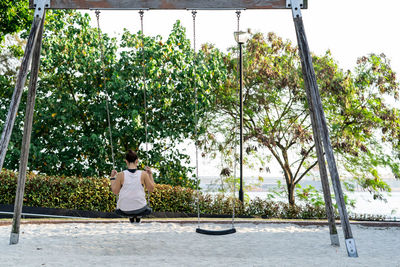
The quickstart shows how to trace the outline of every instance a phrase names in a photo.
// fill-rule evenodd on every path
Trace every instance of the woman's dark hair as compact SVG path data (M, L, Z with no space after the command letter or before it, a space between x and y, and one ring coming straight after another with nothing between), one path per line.
M131 150L127 150L129 151L126 154L126 160L130 163L135 163L138 158L137 154L135 154L137 153Z

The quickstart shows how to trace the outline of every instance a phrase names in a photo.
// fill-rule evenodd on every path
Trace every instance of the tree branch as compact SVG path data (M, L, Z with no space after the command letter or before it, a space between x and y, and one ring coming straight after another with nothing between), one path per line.
M308 151L306 153L301 160L301 162L299 164L295 174L294 178L296 178L305 160L314 148L315 147L315 143L314 145L310 147Z
M315 162L308 168L307 169L296 181L295 179L295 185L297 185L300 180L313 168L318 164L318 161Z

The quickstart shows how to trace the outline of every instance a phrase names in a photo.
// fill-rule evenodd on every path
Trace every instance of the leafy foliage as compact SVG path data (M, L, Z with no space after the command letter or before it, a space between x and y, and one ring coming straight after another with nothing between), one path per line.
M218 151L228 156L233 154L232 144L236 144L238 110L236 49L225 56L209 44L204 45L196 58L183 28L178 21L167 40L163 41L161 37L150 37L125 31L120 41L101 34L102 45L105 49L106 88L103 88L98 32L89 26L89 17L73 11L54 11L46 26L39 86L31 148L30 169L53 175L102 176L111 169L110 144L107 128L105 101L109 95L112 123L112 138L116 149L117 168L123 168L123 153L130 148L139 151L140 157L145 160L142 164L151 165L158 169L155 181L194 188L195 182L191 177L189 157L176 146L184 140L194 138L195 111L194 88L198 91L198 107L197 115L200 119L200 145L212 152ZM398 103L399 86L389 60L383 55L372 54L361 58L354 72L341 70L328 51L325 55L312 57L331 134L331 140L340 164L360 185L374 194L374 198L381 198L380 190L391 190L382 179L381 168L388 168L396 178L400 178L400 129L399 110L389 103ZM274 158L281 167L288 192L288 201L293 206L296 186L317 164L301 69L296 47L273 34L267 36L257 33L246 43L244 112L245 116L244 127L247 154L259 157L262 165ZM22 132L24 103L22 102L4 166L10 169L17 170ZM0 123L5 118L13 88L12 73L0 77ZM148 118L150 151L145 156L145 113ZM2 1L7 19L15 19L14 7ZM5 29L7 34L24 28L23 15L13 29ZM267 148L269 155L263 159L257 151ZM224 133L224 142L218 142L217 133ZM147 113L143 103L145 89L147 96ZM23 11L27 1L21 1Z
M299 184L296 184L295 197L302 206L306 206L315 207L319 209L323 209L325 204L322 191L316 189L314 186L310 185L303 187ZM272 201L279 201L288 198L288 191L286 186L282 184L281 180L277 180L277 185L274 187L269 189L267 195L267 199ZM348 210L355 207L356 202L355 199L351 199L347 194L344 194L344 202ZM348 192L354 192L354 189L352 189L353 184L347 182L343 183ZM337 209L337 203L333 206ZM336 198L332 194L332 199Z
M102 33L101 41L104 48L106 88L103 88L101 55L97 29L89 27L89 16L74 12L66 15L61 11L52 13L54 18L47 26L44 37L40 79L38 89L31 148L30 169L49 174L87 176L102 176L111 170L111 155L105 101L109 97L113 144L116 152L117 168L124 168L124 153L128 148L138 151L143 164L153 166L158 170L155 178L157 182L194 187L196 182L190 177L189 157L175 147L188 138L193 138L195 105L194 87L196 82L198 94L198 117L202 117L214 100L211 91L222 84L223 74L219 70L221 54L217 49L209 49L207 56L203 52L199 52L195 59L184 29L178 21L174 26L168 40L164 42L161 37L150 37L125 31L121 38L119 47L117 40ZM5 164L8 169L17 169L21 136L21 110L11 141ZM145 155L145 114L147 112L149 153ZM12 91L10 86L1 100L2 106L6 107ZM147 110L144 106L144 89L147 95ZM200 133L205 131L200 128Z
M374 199L382 199L381 190L390 191L390 187L382 180L382 168L387 168L396 178L400 178L399 159L400 118L399 109L395 106L399 98L399 85L394 72L391 68L389 59L384 55L371 54L360 58L354 73L347 72L342 78L340 84L334 88L338 91L329 92L326 103L331 123L332 142L334 147L341 157L341 161L347 171L354 176L358 184L373 194ZM334 107L331 102L335 101Z
M111 191L108 179L93 178L89 177L84 178L80 177L72 177L59 176L59 177L40 175L29 173L27 176L24 199L24 205L35 207L62 208L69 209L89 210L98 211L114 211L116 200L115 196ZM5 204L10 204L14 203L18 174L4 169L0 174L1 187L0 188L1 196L0 203Z
M360 185L374 193L376 197L380 197L379 190L388 190L388 186L382 181L379 169L387 168L398 178L400 162L399 156L400 122L398 109L388 104L388 101L397 101L399 96L399 84L387 58L383 55L370 55L360 59L354 72L340 70L329 51L324 56L313 56L313 62L330 131L333 148L338 156L340 166L346 169L346 175L354 177ZM260 33L255 33L245 46L244 83L244 140L246 144L245 151L259 159L262 167L273 158L280 166L286 182L288 201L292 206L295 202L295 187L317 164L308 105L305 93L300 60L295 46L272 33L265 36ZM223 90L216 91L217 102L214 119L218 121L210 131L210 135L220 132L224 132L224 141L220 142L216 139L211 142L204 142L204 147L210 151L218 151L230 156L233 152L232 144L235 144L239 117L237 85L237 60L232 52L224 58L228 68L228 79ZM259 157L265 148L270 154L264 158ZM236 47L231 50L236 53Z
M19 32L23 30L27 30L30 26L32 22L33 16L33 12L29 8L29 0L0 0L0 44L4 39L7 34L11 34Z

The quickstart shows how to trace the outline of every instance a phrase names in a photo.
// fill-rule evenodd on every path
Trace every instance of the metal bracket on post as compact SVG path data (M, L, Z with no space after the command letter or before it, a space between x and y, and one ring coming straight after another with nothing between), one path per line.
M330 237L331 241L331 245L334 246L340 247L340 244L338 235L337 233L335 234L331 234Z
M301 7L302 9L304 5L304 1L302 0L286 0L286 7L292 9L293 17L294 18L298 17L302 17L301 12Z
M10 240L10 245L17 244L18 244L19 238L19 233L11 233Z
M52 0L35 0L34 3L35 10L34 15L34 17L38 17L43 18L45 8L50 8L50 1Z
M357 252L355 240L352 238L348 238L350 239L346 239L345 241L347 252L349 257L358 257L358 253Z

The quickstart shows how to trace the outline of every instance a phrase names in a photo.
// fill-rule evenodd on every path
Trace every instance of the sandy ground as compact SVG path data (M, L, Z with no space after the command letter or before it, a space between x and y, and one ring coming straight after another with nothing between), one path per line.
M400 267L400 228L383 228L356 226L352 227L358 250L359 258L349 258L345 249L343 235L340 236L341 248L330 246L328 228L315 226L302 227L293 225L271 224L236 224L237 233L224 236L208 236L195 233L197 225L170 223L143 223L138 225L125 223L99 224L69 224L21 225L20 244L9 246L10 226L0 226L0 266L392 266ZM203 228L223 229L230 225L202 224Z

